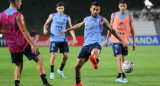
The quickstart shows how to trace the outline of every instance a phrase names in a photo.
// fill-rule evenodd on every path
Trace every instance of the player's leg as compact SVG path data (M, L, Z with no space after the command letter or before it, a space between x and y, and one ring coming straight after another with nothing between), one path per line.
M123 72L122 67L122 54L118 54L120 55L116 55L117 63L118 68L118 72L117 79L120 79Z
M16 63L16 67L14 73L15 86L20 86L20 80L21 74L23 67L23 62L19 62L21 63Z
M89 58L90 53L89 52L90 45L88 46L83 46L80 52L79 53L77 61L75 65L75 74L76 78L75 76L76 80L76 84L75 82L74 86L82 86L81 79L81 68L83 65L83 63L84 65L86 61L87 62Z
M123 64L125 60L125 56L122 56L122 64ZM124 78L126 78L125 73L123 71L122 76Z
M63 53L63 57L61 61L61 65L59 69L56 71L60 74L61 78L65 78L63 71L63 69L69 56L69 47L67 42L61 42L59 46L60 52L61 53Z
M54 73L54 67L57 54L57 52L53 52L51 53L50 64L50 69L51 67L50 71L51 69L50 75L50 79L54 79L55 78ZM58 49L57 48L57 50L58 50Z
M123 64L125 60L125 56L122 56L122 62Z
M123 73L122 66L122 54L118 54L120 55L116 55L117 60L118 72L118 73L122 74ZM121 77L116 77L118 78L122 77L120 76Z
M127 77L126 76L124 72L122 74L123 81L124 83L128 83ZM123 64L125 60L125 56L122 56L122 64Z
M123 80L121 78L122 72L123 74L122 65L122 48L121 44L117 43L113 43L112 46L112 47L114 54L115 58L116 56L118 69L118 73L117 77L116 82L120 82L123 83Z
M42 55L38 55L34 60L35 61L37 65L37 69L40 75L44 86L53 86L49 84L47 80L44 66L42 57L40 56Z
M118 70L118 74L117 77L116 82L122 82L123 84L123 81L121 79L121 75L124 74L122 68L122 54L118 54L120 55L116 55L117 61Z
M43 86L53 86L49 84L46 77L45 70L42 57L41 56L39 51L38 50L37 54L33 54L31 50L31 46L29 44L24 51L24 55L30 60L34 60L35 61L37 65L37 69L41 77L43 84Z
M58 46L59 46L58 42L50 42L50 51L51 55L50 62L50 68L51 70L50 75L50 79L54 79L55 78L54 74L54 70L55 62L58 50Z
M99 68L98 67L98 64L100 59L99 52L100 54L100 50L98 48L94 48L91 52L91 55L89 57L90 61L91 61L94 68L95 69Z
M98 65L100 58L100 56L99 55L101 50L101 46L97 43L95 43L91 45L89 49L89 50L91 53L90 57L89 55L89 60L91 61L94 68L95 69L99 68L98 67Z
M56 71L60 74L61 78L65 78L63 71L63 69L69 56L69 53L63 53L63 57L61 61L61 65L59 69Z
M69 53L63 53L63 59L62 57L61 63L60 70L63 71L63 69L66 63L69 56Z
M11 51L11 55L12 63L15 63L16 67L15 68L14 74L15 86L20 86L20 80L21 74L23 67L23 52L16 53L12 53Z
M128 55L128 50L122 46L122 62L123 64L125 60L125 56ZM128 83L127 77L126 77L125 73L122 73L123 82L126 83Z
M76 84L75 82L74 86L82 86L81 79L81 67L85 64L86 60L84 58L80 57L77 59L77 61L75 65L75 74L76 78L75 76L76 80Z

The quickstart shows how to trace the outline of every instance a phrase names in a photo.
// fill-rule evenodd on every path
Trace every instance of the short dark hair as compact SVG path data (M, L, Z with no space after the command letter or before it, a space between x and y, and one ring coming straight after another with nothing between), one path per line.
M16 1L14 0L9 0L10 3L14 3Z
M119 3L120 4L127 4L127 1L125 0L120 0Z
M56 5L56 7L63 6L64 6L64 3L62 2L58 2Z
M101 4L97 1L95 1L91 3L91 6L95 5L96 6L101 6Z

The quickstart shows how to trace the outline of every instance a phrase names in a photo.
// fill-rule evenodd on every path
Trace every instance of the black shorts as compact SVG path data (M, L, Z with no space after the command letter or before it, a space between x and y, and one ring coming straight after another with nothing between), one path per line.
M15 53L13 52L9 53L11 54L12 63L19 63L23 62L23 54L30 60L34 59L40 54L39 50L37 54L33 54L31 50L31 45L28 44L24 51L22 52Z
M114 54L114 56L121 54L124 56L128 55L128 51L125 47L124 48L122 44L118 43L114 43L113 42L112 47Z
M60 51L60 53L65 53L63 52L68 53L69 51L69 47L67 42L50 42L50 53L53 52L58 52L58 47Z
M84 58L86 62L87 61L88 61L90 54L91 56L91 51L96 48L97 48L101 51L102 48L101 45L98 44L98 43L95 43L85 46L84 45L79 53L78 58Z

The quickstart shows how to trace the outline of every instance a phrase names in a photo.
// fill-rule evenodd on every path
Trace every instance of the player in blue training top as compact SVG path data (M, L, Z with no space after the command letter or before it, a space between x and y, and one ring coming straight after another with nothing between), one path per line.
M102 17L99 15L100 11L100 2L99 4L96 0L95 2L93 2L92 1L90 10L91 12L91 16L87 16L83 21L84 22L79 23L72 27L68 29L64 30L61 32L62 34L68 31L69 30L77 29L78 28L82 26L83 25L85 25L84 34L85 40L82 48L79 54L76 65L75 66L76 84L75 82L74 86L82 86L81 80L80 79L81 71L81 67L86 63L88 59L91 61L94 68L95 69L99 68L98 67L98 63L100 59L100 56L99 56L101 49L101 34L103 30L103 26L101 25L107 26L108 26L108 27L110 31L116 38L122 42L123 46L127 48L128 48L127 44L124 43L114 29L112 29L109 23L106 18Z
M44 34L47 34L48 31L47 30L48 25L52 20L51 27L50 31L51 33L50 50L51 55L50 62L51 71L50 75L50 79L54 79L55 78L54 75L54 70L55 60L57 55L58 49L59 47L60 53L63 53L63 56L60 68L56 71L60 74L61 78L65 78L63 73L63 69L69 56L69 47L67 41L66 36L64 33L62 36L61 31L66 29L66 25L68 21L69 26L72 27L71 20L71 18L67 15L63 13L64 11L64 3L62 2L58 2L60 3L57 3L56 7L57 13L53 13L49 15L49 17L44 25ZM73 30L71 31L70 32L73 38L73 42L76 42L75 34Z

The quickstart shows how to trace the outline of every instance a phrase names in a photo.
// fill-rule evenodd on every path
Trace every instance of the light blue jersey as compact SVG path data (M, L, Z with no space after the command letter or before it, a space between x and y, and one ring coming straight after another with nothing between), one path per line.
M51 41L58 42L66 42L67 41L66 36L65 34L61 34L61 31L66 29L66 24L68 20L68 15L64 14L60 15L57 13L53 13L52 21L51 26L50 33L51 31Z
M13 8L7 8L9 9L5 10L5 12L7 15L11 15L16 12L17 12L17 10ZM0 14L0 20L1 18L1 12ZM15 22L16 22L16 21L15 20Z
M18 12L17 9L13 8L7 8L9 9L5 10L6 15L11 15L15 13L16 12ZM17 21L15 19L15 25L18 29Z
M11 15L16 12L18 11L14 8L7 8L9 9L5 10L5 12L7 15Z
M13 8L7 8L9 9L5 10L5 12L7 15L11 15L16 12L17 12L17 10ZM0 14L0 20L1 18L1 12Z
M119 18L122 19L126 18L126 17L128 13L129 12L127 12L123 14L120 13L120 10L118 13ZM115 14L115 13L113 13L113 20L114 22ZM129 19L131 22L131 19L132 15L131 14Z
M97 42L98 43L101 45L101 34L103 30L103 26L101 24L101 20L102 18L99 14L96 18L89 16L85 18L85 24L84 35L85 39L84 37L85 40L83 46L89 45Z

